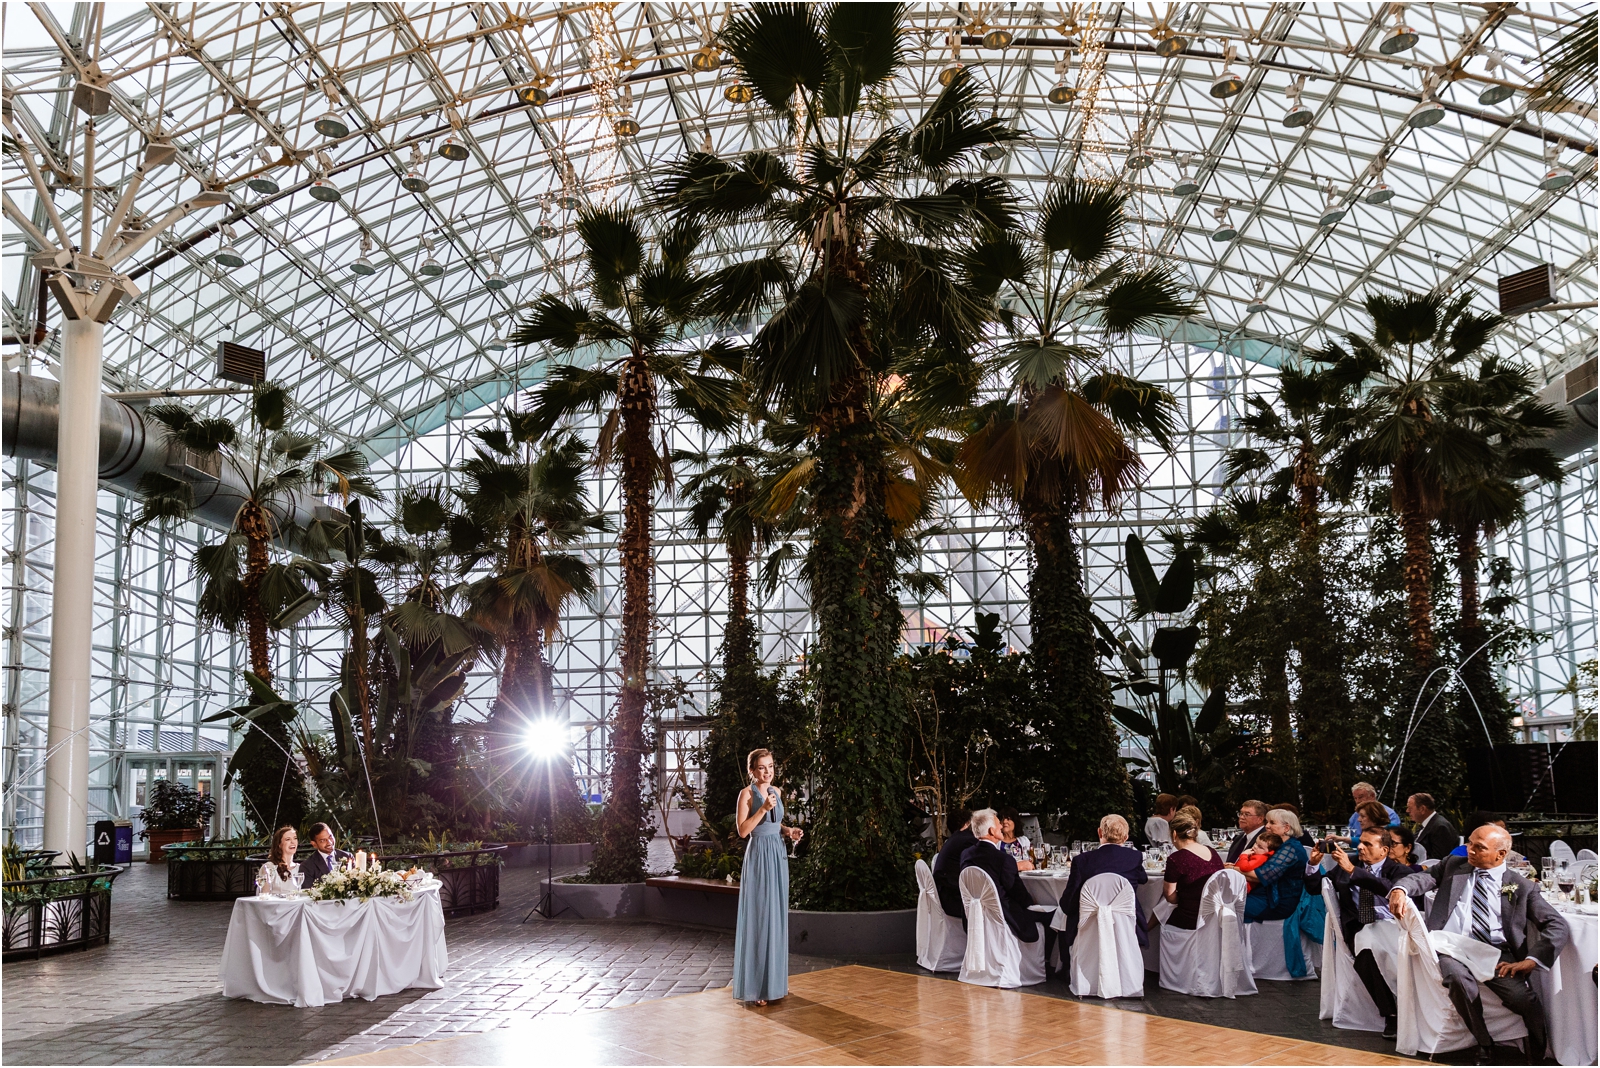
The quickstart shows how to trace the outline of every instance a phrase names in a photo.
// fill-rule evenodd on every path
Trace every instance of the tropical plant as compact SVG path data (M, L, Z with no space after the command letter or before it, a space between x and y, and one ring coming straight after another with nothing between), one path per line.
M231 469L243 488L243 500L224 541L198 549L194 566L203 580L196 615L202 625L217 625L232 635L245 630L252 671L262 682L271 682L272 668L268 631L284 623L284 610L313 594L307 586L319 583L327 574L320 564L298 556L287 562L273 561L272 544L298 537L314 556L324 555L329 532L320 529L290 530L280 520L297 493L332 491L344 498L381 496L365 475L366 457L356 448L330 453L315 435L285 430L291 411L289 392L272 384L260 384L251 395L248 424L242 429L224 417L201 417L180 403L153 405L146 412L188 456L201 463L215 460ZM193 483L161 470L144 474L137 485L143 499L135 526L166 518L189 519L196 507Z
M244 731L244 737L229 760L224 778L224 787L238 782L246 818L258 833L268 836L281 825L303 826L309 802L304 773L292 750L291 728L299 714L298 703L275 692L270 683L249 671L243 672L249 695L245 703L205 717L202 722L229 720L231 729Z
M605 413L599 433L596 463L617 466L623 502L619 553L622 578L621 688L608 733L608 792L590 876L604 882L633 882L643 879L647 826L643 790L644 738L653 596L652 535L653 496L667 459L657 450L653 430L664 386L674 406L715 432L729 428L736 384L727 373L733 348L721 340L695 350L684 342L687 328L702 312L709 281L691 266L703 233L698 226L682 222L661 232L650 249L645 227L629 210L603 207L581 213L575 227L591 273L588 304L549 295L539 298L513 337L520 344L540 344L569 355L585 349L597 354L592 366L561 365L551 368L544 385L533 392L517 436L528 441L540 439L564 419L582 412Z
M1389 503L1404 539L1403 568L1410 644L1408 696L1415 696L1417 715L1431 717L1425 728L1410 714L1399 723L1396 751L1406 750L1400 797L1419 790L1453 800L1461 790L1460 724L1456 709L1438 700L1438 645L1433 616L1434 559L1430 527L1444 509L1450 487L1478 477L1490 467L1494 455L1486 436L1466 423L1447 418L1452 394L1463 383L1462 364L1481 355L1503 320L1470 311L1471 294L1452 297L1438 293L1391 296L1374 292L1364 299L1372 324L1371 336L1345 334L1345 347L1335 343L1311 358L1326 366L1335 382L1354 391L1352 401L1328 416L1335 446L1328 463L1328 480L1338 493L1350 492L1359 476L1387 478L1390 488Z
M1597 77L1600 73L1600 13L1590 11L1569 25L1544 65L1544 77L1531 97L1538 109L1552 111L1573 111L1587 115L1593 115Z
M908 469L927 479L920 439L972 396L979 378L970 358L987 312L961 283L958 252L984 231L1009 225L1011 198L1001 178L957 178L981 148L1017 138L1000 120L979 115L977 86L962 72L911 126L890 125L871 103L909 62L900 4L842 3L829 5L763 4L732 13L719 38L758 100L791 131L795 156L755 150L731 160L696 151L668 168L658 201L682 217L734 227L765 224L779 248L717 272L711 290L726 315L777 307L751 343L747 377L757 406L801 427L811 446L804 477L814 518L807 567L818 634L812 657L819 720L817 818L808 864L797 872L796 895L801 907L841 909L895 908L911 900L910 843L904 813L906 709L890 672L900 636L893 542L917 511L904 488Z
M1096 665L1095 632L1072 523L1096 501L1109 508L1140 484L1145 469L1129 436L1144 436L1167 448L1175 425L1176 404L1166 391L1117 371L1106 344L1128 332L1195 311L1175 271L1166 264L1141 264L1121 250L1127 217L1127 193L1112 186L1069 179L1049 190L1022 234L1000 236L973 249L967 263L974 290L1000 303L1004 337L994 362L1007 381L1007 393L974 410L958 460L957 484L973 503L1008 507L1019 517L1030 547L1029 601L1033 659L1042 702L1058 714L1052 730L1076 773L1064 778L1058 806L1077 820L1073 834L1091 834L1097 813L1131 811L1131 794L1110 715L1112 701Z
M215 799L208 794L203 794L183 783L165 779L158 779L150 783L146 803L140 815L144 826L140 833L140 838L147 838L150 830L188 830L203 826L213 817L216 804Z

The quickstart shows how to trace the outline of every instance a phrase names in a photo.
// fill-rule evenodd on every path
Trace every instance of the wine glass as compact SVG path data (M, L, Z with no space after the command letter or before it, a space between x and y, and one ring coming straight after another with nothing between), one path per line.
M1542 859L1540 880L1543 888L1546 892L1553 892L1556 884L1555 870L1556 862L1553 857L1546 856Z
M1557 883L1562 893L1570 896L1574 890L1576 879L1576 873L1570 864L1562 862L1557 872Z

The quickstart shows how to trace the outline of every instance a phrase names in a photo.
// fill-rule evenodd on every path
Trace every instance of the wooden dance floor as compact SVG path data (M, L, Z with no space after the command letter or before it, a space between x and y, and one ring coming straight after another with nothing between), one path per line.
M859 966L847 966L791 976L789 997L761 1009L734 1003L727 989L642 1002L630 1006L538 1020L527 1024L323 1062L330 1064L448 1065L483 1064L808 1064L1243 1065L1364 1065L1409 1063L1406 1059L1024 993L969 986L952 981Z

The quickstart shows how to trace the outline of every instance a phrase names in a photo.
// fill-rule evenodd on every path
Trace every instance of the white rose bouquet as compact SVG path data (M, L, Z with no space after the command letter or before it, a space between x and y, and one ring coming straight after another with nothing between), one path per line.
M406 903L413 898L413 888L405 880L403 873L373 869L367 870L343 866L320 878L306 893L311 899L321 901L366 900L376 897L396 897Z

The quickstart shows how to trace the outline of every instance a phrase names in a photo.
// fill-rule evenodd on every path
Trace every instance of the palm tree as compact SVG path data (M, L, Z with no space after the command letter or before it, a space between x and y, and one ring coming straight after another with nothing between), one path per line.
M1069 179L1048 192L1026 232L980 244L967 259L975 291L1000 302L1005 336L994 363L1010 380L1006 395L973 410L957 464L957 483L971 502L1009 506L1019 515L1032 555L1029 589L1032 646L1040 698L1053 711L1060 750L1072 754L1075 771L1055 801L1087 830L1098 812L1131 811L1131 793L1111 716L1111 695L1098 668L1093 619L1072 526L1077 516L1098 500L1108 508L1139 485L1144 467L1128 435L1145 435L1167 448L1177 408L1167 392L1114 370L1106 342L1165 318L1194 313L1173 270L1164 265L1141 266L1118 250L1126 222L1127 194L1112 186Z
M1538 440L1566 423L1558 409L1539 401L1533 372L1527 365L1490 356L1482 360L1476 370L1450 391L1445 418L1482 436L1490 446L1488 464L1450 483L1440 518L1455 540L1455 565L1459 579L1459 611L1456 637L1462 663L1459 668L1466 698L1459 711L1471 737L1476 734L1471 725L1480 722L1491 743L1510 742L1512 709L1494 677L1489 636L1481 618L1478 574L1481 563L1480 538L1525 517L1523 481L1530 478L1559 483L1562 476L1559 458Z
M901 906L909 894L910 845L904 820L906 706L891 677L902 619L895 590L892 445L911 448L948 408L969 398L978 381L970 357L987 312L960 284L958 250L988 230L1009 224L1010 198L1002 179L953 177L983 146L1016 137L1001 121L978 116L977 88L968 76L956 77L910 127L889 124L863 99L889 83L908 60L900 4L842 3L830 5L762 4L732 14L720 37L747 85L792 134L795 155L755 150L732 160L697 151L671 166L658 188L659 202L682 217L730 226L765 225L779 249L718 271L710 291L725 312L778 308L753 339L746 371L755 405L803 428L812 446L808 493L814 512L809 557L817 642L811 656L819 720L817 796L809 862L796 879L803 907L864 909ZM905 442L883 418L889 408L912 409L921 409Z
M575 434L544 436L531 416L507 411L500 426L478 430L475 454L457 466L464 485L455 492L463 511L441 519L449 532L448 543L463 576L487 563L489 572L464 586L465 620L493 636L502 652L500 685L488 724L489 759L497 780L508 780L512 806L548 832L565 836L588 820L570 763L549 769L548 786L520 759L529 724L554 714L553 674L545 652L572 597L591 598L596 590L591 564L566 549L593 532L611 530L610 519L592 509L585 477L590 452Z
M622 579L621 692L608 735L610 785L590 877L609 883L643 880L645 812L641 790L653 596L652 530L653 496L667 459L656 450L654 428L663 386L676 407L716 433L729 427L736 385L728 373L733 348L720 340L697 350L685 344L686 329L699 317L709 280L692 270L691 260L703 236L699 227L684 222L662 231L652 255L640 222L626 209L604 208L582 212L576 226L590 269L590 303L584 304L549 295L540 298L513 337L520 344L543 344L566 354L591 346L599 355L593 367L554 366L522 419L522 436L535 441L564 419L581 412L606 413L599 432L596 463L618 465L624 514L619 549Z
M1329 445L1324 423L1329 413L1349 401L1348 389L1328 371L1288 364L1280 367L1277 406L1262 396L1251 396L1237 426L1255 439L1256 446L1229 449L1225 460L1228 486L1248 476L1263 479L1269 491L1268 505L1292 510L1296 526L1295 553L1284 586L1294 604L1285 607L1300 626L1273 629L1282 643L1283 661L1272 666L1273 672L1287 672L1287 652L1297 650L1298 695L1295 701L1298 723L1298 744L1287 722L1274 724L1273 758L1292 783L1298 764L1318 771L1299 778L1302 799L1308 811L1326 815L1343 804L1356 773L1350 728L1352 711L1343 653L1328 607L1324 549L1331 530L1322 508L1327 493L1324 469ZM1246 513L1276 518L1272 509L1251 508Z
M325 572L311 561L296 558L285 564L272 560L272 544L303 533L285 528L279 517L289 511L294 494L302 491L321 492L327 479L347 502L353 497L380 499L381 495L365 475L366 457L355 448L331 454L315 435L284 430L291 408L287 390L265 383L254 389L249 410L249 424L242 430L225 417L201 418L182 404L152 405L147 412L178 445L200 458L216 457L236 475L243 488L243 500L223 541L197 551L196 568L204 581L196 611L201 623L220 626L229 633L246 632L252 671L263 683L271 683L272 665L268 633L280 611L308 593L307 579L319 580ZM135 526L166 518L188 519L195 511L194 488L189 482L163 472L149 472L137 484L144 499Z
M1445 507L1450 487L1476 478L1488 469L1494 456L1486 436L1471 425L1448 417L1453 392L1463 385L1462 364L1481 355L1503 320L1469 311L1470 295L1455 297L1436 294L1369 295L1364 303L1372 322L1372 336L1344 335L1348 348L1335 344L1314 356L1338 383L1355 391L1353 401L1329 415L1334 450L1328 464L1328 482L1339 493L1349 492L1359 475L1389 479L1389 501L1403 540L1401 563L1411 655L1409 692L1402 698L1396 752L1402 762L1397 797L1421 790L1446 798L1456 798L1460 785L1460 723L1453 710L1437 704L1429 687L1439 658L1433 616L1433 562L1432 526ZM1412 702L1430 718L1423 725L1413 721Z

